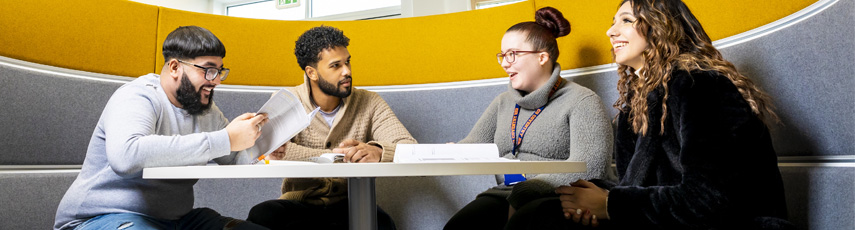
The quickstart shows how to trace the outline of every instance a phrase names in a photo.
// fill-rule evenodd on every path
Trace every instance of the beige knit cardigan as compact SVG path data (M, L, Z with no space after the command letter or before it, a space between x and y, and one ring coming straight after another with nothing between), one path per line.
M397 118L386 102L376 92L353 88L351 95L343 100L343 105L336 114L331 128L320 114L315 115L308 127L286 143L286 151L284 160L305 160L309 158L319 156L324 153L329 153L343 141L348 139L352 139L374 145L382 148L381 162L393 162L396 144L400 143L409 144L417 142ZM347 197L347 187L346 180L342 178L290 178L283 181L281 199L293 200L316 205L330 205ZM298 97L306 111L310 112L317 107L310 101L310 86L306 83L288 89Z

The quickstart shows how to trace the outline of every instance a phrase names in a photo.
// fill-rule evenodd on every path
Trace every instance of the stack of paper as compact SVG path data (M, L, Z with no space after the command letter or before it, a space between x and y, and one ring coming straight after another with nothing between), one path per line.
M308 165L319 164L342 163L345 155L336 153L325 153L320 156L316 157L312 157L305 161L298 161L276 160L265 160L266 164L275 165L280 165L284 164L291 165L301 165L310 164Z
M266 113L268 117L268 122L263 126L261 136L256 140L255 145L262 154L269 154L292 138L301 131L308 127L312 119L319 110L319 107L307 115L299 99L289 91L285 89L280 89L259 109L258 113Z
M457 162L496 162L519 161L499 157L498 147L494 144L397 144L394 160L395 163L427 163L434 162L438 163Z

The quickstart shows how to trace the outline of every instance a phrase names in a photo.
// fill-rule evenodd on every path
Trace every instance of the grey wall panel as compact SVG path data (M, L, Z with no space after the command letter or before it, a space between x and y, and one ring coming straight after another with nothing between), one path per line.
M773 127L774 145L779 155L784 156L850 155L855 154L855 60L855 43L852 38L855 37L855 27L850 25L855 19L855 0L843 0L814 16L791 26L748 42L722 49L725 58L734 63L741 72L758 83L772 98L784 125Z
M278 198L281 194L281 185L282 179L270 178L263 178L259 179L200 179L194 187L195 200L194 207L208 207L218 212L222 215L240 219L246 219L251 208L255 205L265 201Z
M231 120L244 113L256 113L261 107L271 96L272 92L247 92L233 91L219 90L215 89L215 93L214 100L216 104L221 110L227 119Z
M464 138L495 96L506 90L507 85L495 85L497 86L476 87L453 89L410 91L406 92L383 92L379 93L387 102L398 118L419 143L436 143L455 142Z
M78 173L23 173L7 174L0 170L0 229L52 229L58 205L61 199L76 177Z
M789 217L790 221L800 229L824 230L855 229L855 179L855 168L851 167L780 167L784 183Z
M107 101L120 84L56 76L0 65L0 125L0 149L6 150L0 156L0 165L37 164L81 164L94 128Z
M476 195L496 185L496 181L494 175L472 175L467 176L417 177L402 177L380 178L376 180L377 189L376 194L377 204L395 220L397 229L418 230L430 230L441 229L454 213L474 199Z

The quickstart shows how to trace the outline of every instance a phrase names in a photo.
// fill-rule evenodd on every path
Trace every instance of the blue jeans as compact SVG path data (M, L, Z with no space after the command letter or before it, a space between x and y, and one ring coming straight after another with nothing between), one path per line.
M244 229L257 229L262 230L267 228L251 223L227 217L222 216L214 210L207 208L198 208L191 211L177 220L165 220L132 213L116 213L100 215L92 218L77 226L75 230L110 230L165 229L227 229L241 230Z

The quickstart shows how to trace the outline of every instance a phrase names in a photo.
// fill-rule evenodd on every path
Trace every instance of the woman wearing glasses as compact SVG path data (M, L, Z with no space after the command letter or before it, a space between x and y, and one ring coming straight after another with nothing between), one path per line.
M605 32L611 41L615 61L618 65L618 99L613 106L619 110L615 140L616 163L620 179L617 184L596 185L583 180L557 189L561 199L543 203L540 214L529 217L532 223L548 219L566 219L566 223L546 228L524 227L530 229L562 229L582 225L591 225L611 229L793 229L792 225L784 220L787 216L783 186L769 132L764 120L774 123L777 119L770 104L770 98L744 76L713 47L711 40L687 6L679 0L624 0L613 19L613 25Z
M612 150L612 129L600 99L594 92L575 83L562 79L559 75L561 69L556 60L559 54L556 38L570 34L570 24L557 9L546 7L536 11L535 22L518 23L507 30L501 42L501 53L497 54L498 61L509 76L509 89L495 98L467 136L461 143L497 143L501 157L526 161L585 161L589 169L585 173L529 175L497 175L501 184L478 195L476 199L455 214L446 225L444 229L502 229L506 223L513 221L516 210L525 211L527 206L545 197L556 197L555 188L582 179L604 178L612 174L608 172Z

